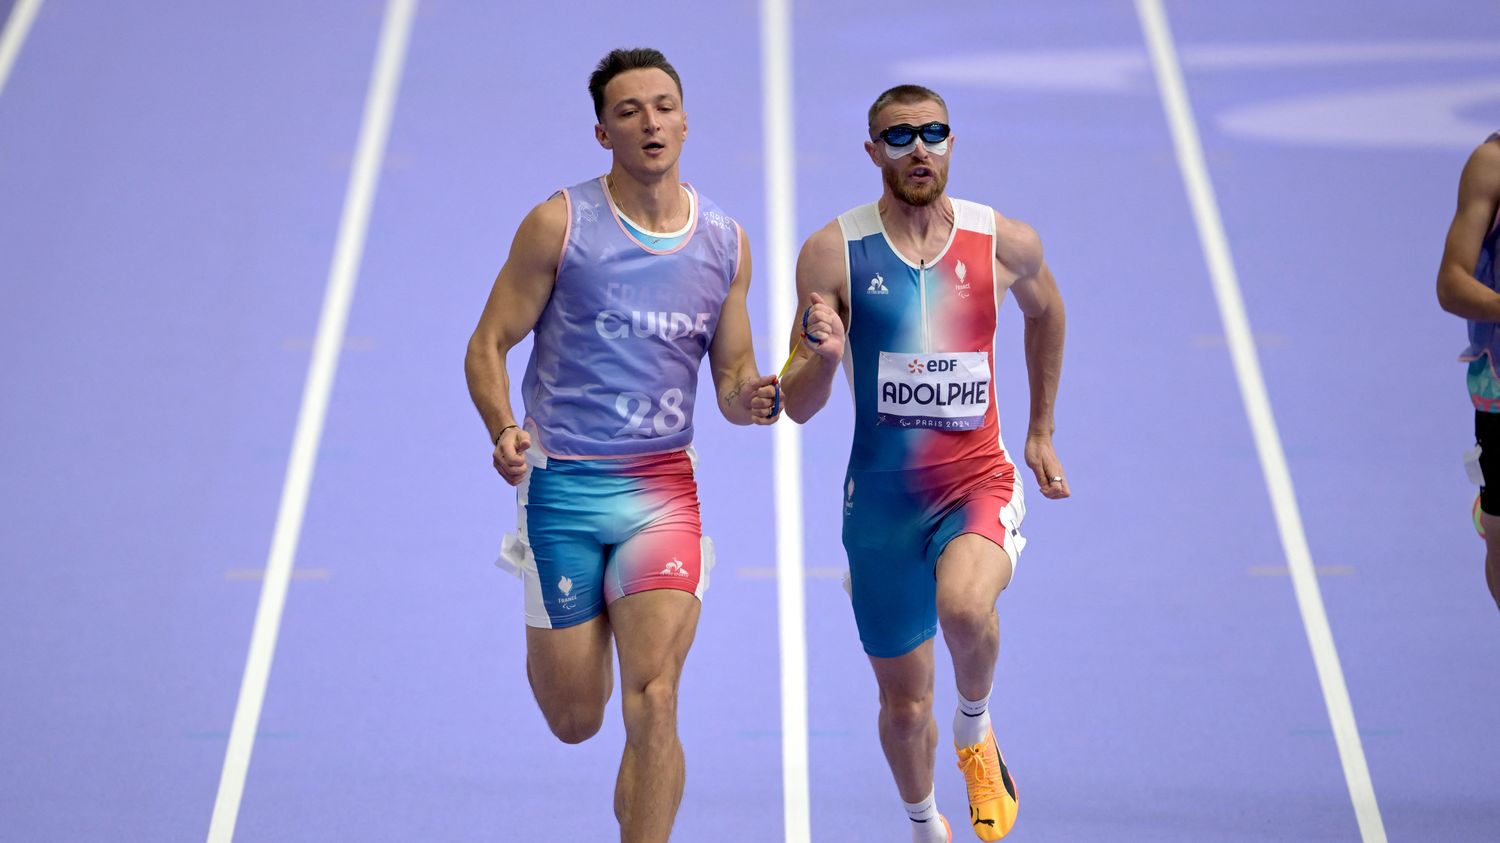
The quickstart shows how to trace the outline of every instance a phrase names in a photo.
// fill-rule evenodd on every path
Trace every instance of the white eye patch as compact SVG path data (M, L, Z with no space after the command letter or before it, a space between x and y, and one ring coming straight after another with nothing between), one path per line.
M921 144L928 153L935 156L945 156L948 151L948 138L935 145L928 145L919 136L914 142L903 147L895 147L888 143L883 144L887 157L892 160L898 160L905 157L915 151L917 145Z

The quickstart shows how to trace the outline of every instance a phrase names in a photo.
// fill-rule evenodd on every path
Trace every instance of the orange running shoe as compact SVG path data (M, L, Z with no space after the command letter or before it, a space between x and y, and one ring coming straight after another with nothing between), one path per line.
M983 741L973 746L957 748L958 766L966 781L970 806L971 823L977 836L983 841L999 841L1014 827L1018 809L1017 789L1000 753L991 727Z

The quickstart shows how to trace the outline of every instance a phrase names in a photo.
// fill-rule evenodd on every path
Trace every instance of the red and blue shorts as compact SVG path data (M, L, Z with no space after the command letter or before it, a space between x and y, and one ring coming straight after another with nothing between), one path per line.
M861 471L851 466L846 478L843 539L850 565L850 591L862 645L870 656L890 658L906 654L935 635L937 625L936 602L936 564L947 544L959 535L974 533L988 538L1004 551L1013 569L1025 541L1018 530L1025 513L1023 493L1014 464L1002 455L998 460L989 458L964 460L917 469L893 471Z
M604 612L608 604L630 594L657 589L676 589L702 597L712 559L712 543L702 535L692 449L625 459L564 460L535 455L535 449L527 454L531 469L517 488L517 532L506 536L498 565L520 574L524 584L526 625L541 628L564 628L585 622Z

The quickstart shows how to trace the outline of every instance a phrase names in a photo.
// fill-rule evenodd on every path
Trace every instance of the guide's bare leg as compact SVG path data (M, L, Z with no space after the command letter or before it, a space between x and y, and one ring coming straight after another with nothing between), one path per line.
M615 810L624 843L667 843L682 796L685 777L685 762L677 731L677 695L682 668L695 635L701 604L693 594L679 590L665 589L636 593L618 599L607 609L619 649L621 690L626 742L616 787Z
M600 728L613 683L611 633L609 620L604 614L581 624L561 629L527 628L527 675L537 702L552 732L561 740L570 744L577 744L593 736Z
M1481 521L1485 530L1487 551L1486 556L1486 576L1490 593L1500 609L1500 517L1481 512Z
M953 662L957 691L967 699L978 700L990 695L999 648L999 625L996 603L1000 594L1012 579L1012 564L1005 551L985 537L975 534L962 534L948 543L937 563L937 609L939 620Z
M882 746L903 802L914 803L924 800L933 790L933 774L938 733L932 710L934 659L934 642L929 639L910 652L894 658L870 657L880 691L879 732Z

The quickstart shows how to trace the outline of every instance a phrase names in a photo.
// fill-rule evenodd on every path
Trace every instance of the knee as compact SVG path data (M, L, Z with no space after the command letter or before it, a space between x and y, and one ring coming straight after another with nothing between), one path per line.
M923 732L931 718L931 696L897 698L883 693L881 701L881 714L887 728L900 736L910 736Z
M555 736L564 743L573 744L582 743L598 733L602 725L604 714L603 706L574 705L564 706L557 711L544 712L549 727Z
M628 726L671 723L675 721L678 693L675 681L667 677L659 677L648 681L642 686L624 695L622 701Z
M938 614L945 637L952 641L967 643L980 640L988 636L998 635L998 617L994 605L977 605L972 602L964 602L957 600L945 601L939 600Z

